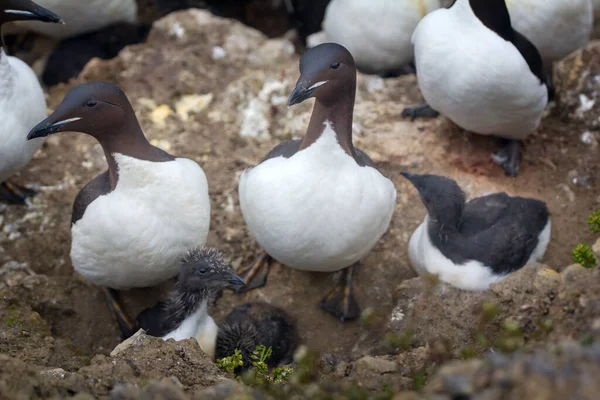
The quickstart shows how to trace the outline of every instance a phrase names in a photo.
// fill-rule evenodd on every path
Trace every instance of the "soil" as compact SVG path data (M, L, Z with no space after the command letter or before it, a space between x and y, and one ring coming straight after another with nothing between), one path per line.
M273 266L266 287L241 295L226 293L211 313L219 322L234 306L249 301L265 301L284 309L297 320L302 342L318 352L335 355L330 367L337 379L363 379L364 385L377 391L384 386L381 376L399 374L406 379L396 389L412 388L414 372L422 369L431 352L423 350L442 336L452 342L442 352L453 358L478 338L472 327L478 323L472 308L489 300L501 304L501 318L516 316L528 300L513 300L522 282L533 283L540 266L486 294L455 293L447 288L445 296L428 305L423 284L408 264L407 242L426 212L415 191L401 175L401 171L442 174L455 178L471 198L498 191L545 200L552 214L553 236L543 262L559 273L572 263L571 251L579 243L592 244L597 237L587 229L587 216L600 207L598 131L600 108L597 103L600 69L600 42L594 42L556 67L559 100L547 113L540 128L524 143L522 167L518 178L508 179L489 157L500 145L496 139L467 134L444 118L411 122L400 117L403 108L422 103L415 75L385 80L374 76L358 75L354 144L369 153L382 172L395 183L398 193L397 207L389 230L363 262L356 276L356 295L365 313L361 321L342 323L318 308L319 301L333 288L338 274L305 273L279 265ZM281 139L304 135L312 104L287 108L285 100L298 78L298 58L290 41L270 38L233 20L217 18L204 11L192 10L171 14L156 22L146 43L125 48L118 57L110 61L92 60L76 81L48 89L48 108L55 109L69 89L81 82L101 80L118 84L128 94L149 141L171 153L198 161L208 177L212 207L211 230L207 245L220 249L236 269L250 264L261 251L247 232L238 206L237 185L242 170L257 163ZM138 383L142 379L159 379L173 373L163 367L139 373L126 361L116 364L106 357L121 340L101 289L87 284L73 270L69 258L71 205L78 191L92 178L107 168L101 148L93 139L82 134L70 133L50 137L32 162L15 180L39 191L27 207L0 206L0 332L14 332L0 339L0 351L12 357L10 362L32 374L41 368L58 368L84 377L86 389L104 396L116 382ZM580 302L580 293L589 293L597 307L575 314L555 309L554 334L532 342L584 337L594 319L599 317L597 290L600 277L597 272L580 280L573 294L560 282L552 289L554 298L568 292L568 304ZM170 283L163 286L120 293L127 313L133 317L165 295ZM390 351L384 339L392 332L401 335L407 331L419 333L417 340L410 339L410 353L398 356L399 350ZM197 390L217 382L198 382L186 378L188 371L177 377L185 390ZM165 356L175 344L153 343L141 357L156 357L156 350ZM188 95L205 96L186 113L182 105ZM363 358L392 353L392 364ZM500 319L488 337L495 337L503 331ZM594 103L590 109L582 108L581 94ZM100 387L88 381L91 375L103 382ZM534 298L547 297L547 292L531 292ZM398 325L398 313L411 316ZM399 370L397 363L411 365L407 370ZM453 309L450 321L445 306ZM125 373L123 380L113 378Z

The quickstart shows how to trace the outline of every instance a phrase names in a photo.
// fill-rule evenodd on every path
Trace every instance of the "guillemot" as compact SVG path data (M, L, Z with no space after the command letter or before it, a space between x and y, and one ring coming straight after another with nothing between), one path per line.
M207 180L203 170L196 162L185 158L177 158L153 146L147 141L128 98L119 87L108 83L98 82L84 84L71 89L55 112L31 130L27 139L43 137L59 132L72 131L85 133L95 138L102 145L109 169L91 180L78 194L73 204L71 258L74 269L91 283L107 288L118 290L156 285L178 275L180 257L191 248L204 246L207 237L210 223L210 203ZM115 300L114 290L107 290L118 319L123 331L131 327Z
M235 350L241 351L243 364L236 373L249 369L253 364L252 356L257 347L261 345L272 349L272 355L265 361L270 368L292 363L298 339L295 323L283 310L265 303L248 303L236 307L219 326L216 344L216 360L235 354Z
M533 44L511 26L511 20L504 0L457 0L451 8L434 11L421 20L413 35L418 82L422 93L428 105L404 110L403 117L432 116L432 109L441 113L464 129L475 133L500 137L506 141L505 147L493 157L494 161L503 166L507 176L517 176L519 167L519 142L523 140L539 126L548 100L548 94L541 56Z
M39 4L52 10L62 16L66 24L65 29L58 29L54 27L37 23L25 22L18 23L21 30L29 30L56 39L63 39L74 36L95 31L115 23L123 22L136 23L137 17L137 5L136 0L89 0L85 1L77 0L37 0Z
M421 275L428 273L435 275L442 281L464 290L482 291L488 289L490 284L500 281L510 274L526 265L540 260L544 255L550 239L551 229L550 214L545 203L534 199L509 196L505 193L497 193L476 198L467 203L464 193L455 181L443 176L402 173L416 188L427 210L427 215L422 223L413 234L409 243L409 257L411 265Z
M379 74L383 76L394 75L404 71L402 67L407 67L413 60L414 51L411 39L414 30L421 19L428 13L445 5L444 0L332 0L327 7L323 24L323 30L327 41L338 43L347 48L352 55L360 72Z
M6 182L6 180L24 168L31 160L34 154L44 143L41 139L29 143L26 139L26 134L40 120L47 116L47 108L43 91L35 74L27 64L15 57L7 56L2 45L0 49L0 119L1 123L0 130L0 201L15 204L23 204L26 197L33 195L34 191ZM29 0L0 0L0 32L5 23L22 20L36 20L45 22L62 23L61 17Z
M241 210L250 233L269 255L261 257L245 277L247 284L270 257L291 268L310 271L332 272L345 269L345 277L338 288L334 289L321 303L322 308L343 320L358 318L359 309L352 292L352 278L354 266L368 253L387 230L395 207L396 191L393 183L376 169L367 154L352 145L352 124L356 85L356 68L351 54L341 45L329 43L312 48L303 55L300 61L300 77L288 101L290 107L314 96L315 103L305 139L285 141L276 146L260 164L243 172L240 178L239 193Z
M186 254L182 259L178 280L174 286L168 299L142 312L136 319L138 328L142 329L149 335L178 341L190 338L195 338L204 352L214 361L218 328L212 317L207 313L210 300L219 291L226 289L236 290L244 285L243 279L236 275L224 260L222 254L214 249L194 249Z

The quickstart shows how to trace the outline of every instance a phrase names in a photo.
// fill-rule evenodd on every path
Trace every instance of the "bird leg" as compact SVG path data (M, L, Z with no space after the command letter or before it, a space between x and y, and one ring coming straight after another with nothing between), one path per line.
M427 119L439 117L440 113L432 108L429 104L425 103L425 104L418 106L410 108L405 108L401 114L403 118L410 118L411 121L413 121L417 118L422 118Z
M552 70L549 70L551 71L547 74L546 81L546 85L548 93L548 101L549 103L555 100L556 94L553 77Z
M37 192L31 189L26 188L6 181L0 184L0 203L3 203L19 205L25 205L25 200L29 197L31 197L37 194Z
M272 258L264 251L254 262L250 267L240 272L240 276L244 279L246 286L239 290L240 293L248 291L262 287L266 284L270 269Z
M130 337L135 333L133 324L131 323L129 319L120 306L117 299L117 291L113 289L107 288L103 288L110 308L121 331L123 341L124 340Z
M344 275L336 287L322 300L320 305L322 309L335 316L343 322L346 320L352 320L357 319L360 315L360 308L353 294L353 277L357 264L354 264L343 271Z
M519 161L520 156L519 149L519 141L506 139L503 147L496 153L492 155L493 161L503 167L507 176L514 177L518 176L519 168Z

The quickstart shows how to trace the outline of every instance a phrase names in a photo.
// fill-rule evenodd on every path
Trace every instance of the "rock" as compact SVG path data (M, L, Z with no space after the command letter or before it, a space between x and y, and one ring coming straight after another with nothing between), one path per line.
M47 398L58 397L60 392L60 388L49 383L37 374L34 368L17 359L4 354L0 354L0 398L5 399L20 399Z
M140 346L144 344L146 340L147 335L145 335L145 331L143 329L139 329L136 333L115 347L113 351L110 354L111 357L115 357L126 350L132 346Z
M371 391L381 389L387 382L393 382L393 390L399 390L401 379L395 378L395 373L400 369L394 357L376 357L368 356L360 359L353 363L349 377L354 382L362 388Z
M93 359L91 365L82 368L78 371L90 383L95 396L104 396L111 392L118 383L126 382L141 385L152 380L157 380L167 377L174 377L180 382L185 390L198 390L209 387L227 379L211 360L200 348L196 340L190 339L177 342L170 340L166 341L145 335L139 335L130 345L119 352L113 357L97 356ZM120 388L117 392L129 393L129 389Z
M576 397L582 399L595 399L600 389L600 380L596 379L600 371L600 346L581 347L573 342L562 343L555 349L547 351L539 350L532 354L519 353L512 355L490 354L485 359L454 363L441 368L439 372L428 384L425 389L426 398L447 399L468 398L480 400L503 400L537 398L535 399L559 400L571 398L577 393Z
M164 400L187 400L191 397L186 394L180 382L175 378L165 378L159 381L151 381L143 387L140 387L129 384L124 385L122 384L116 385L111 391L109 396L111 400L136 400L141 399Z

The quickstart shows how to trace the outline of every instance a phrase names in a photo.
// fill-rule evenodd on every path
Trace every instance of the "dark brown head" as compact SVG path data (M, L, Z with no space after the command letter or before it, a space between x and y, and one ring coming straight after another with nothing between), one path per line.
M45 137L58 132L71 131L86 133L101 141L108 139L108 136L117 134L123 126L131 124L132 120L137 124L137 119L129 101L123 91L115 85L103 82L96 82L79 85L68 92L63 101L55 112L31 130L27 137L30 140L36 138Z
M213 249L191 250L182 260L178 282L178 287L180 291L218 291L224 289L236 290L244 286L244 280L235 274L228 264L225 262L221 253Z
M37 21L55 23L64 23L60 17L49 10L42 7L30 0L0 0L0 25L8 22L33 20Z
M309 50L300 58L300 71L301 75L295 88L289 98L288 105L291 106L302 102L309 98L313 97L325 104L329 104L334 102L340 97L340 93L344 93L350 90L354 91L356 83L356 69L354 59L348 50L344 47L338 44L332 43L324 43Z

